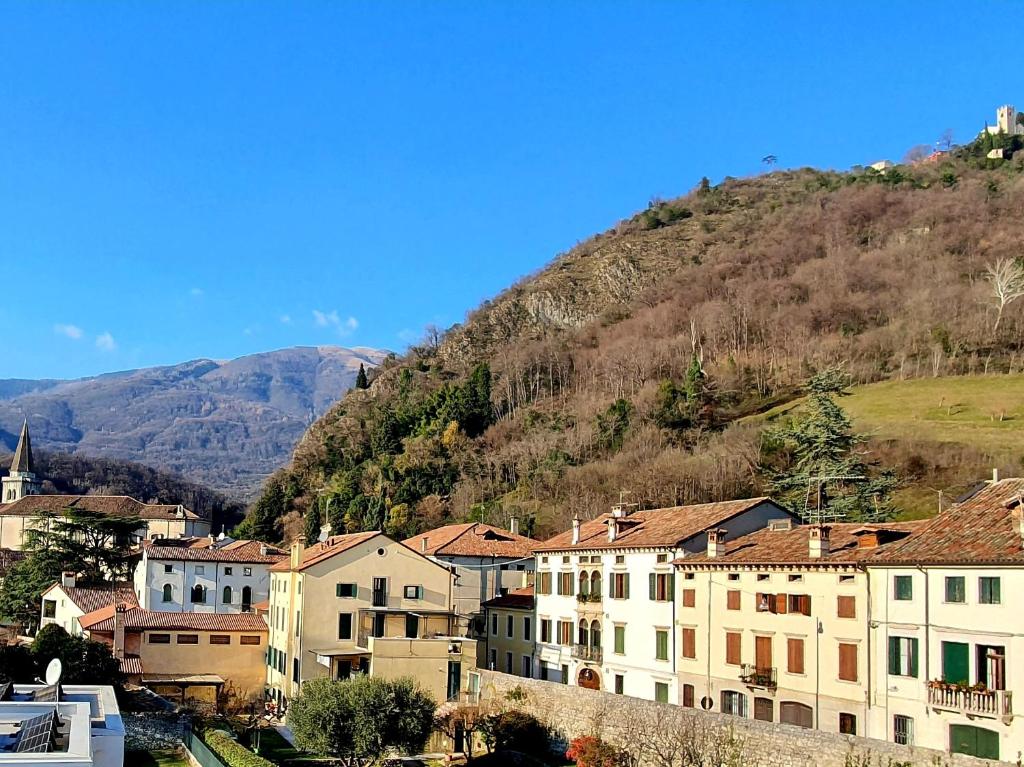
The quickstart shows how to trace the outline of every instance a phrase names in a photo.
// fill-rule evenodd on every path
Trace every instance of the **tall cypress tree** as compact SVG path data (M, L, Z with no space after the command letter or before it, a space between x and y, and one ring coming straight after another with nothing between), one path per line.
M304 533L306 545L312 545L318 541L321 529L321 517L318 499L310 504L305 513L304 522Z
M363 364L361 362L360 364L355 383L355 388L362 390L368 389L369 385L367 375Z

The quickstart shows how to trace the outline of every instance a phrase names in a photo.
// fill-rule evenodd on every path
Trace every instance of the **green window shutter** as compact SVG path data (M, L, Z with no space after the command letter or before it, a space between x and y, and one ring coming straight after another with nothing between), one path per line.
M337 584L336 585L336 597L341 597L341 590L342 588L340 583L339 583Z
M653 573L649 573L649 599L653 602L656 598L656 575Z
M615 574L613 573L609 575L608 584L608 594L609 598L615 598Z
M899 675L899 639L896 637L889 637L888 648L888 673L894 675Z
M669 601L674 601L674 596L675 572L669 575L668 584L668 595Z
M630 576L628 572L624 576L624 591L623 598L629 599L630 594Z
M918 675L918 639L912 638L910 641L910 675L916 678Z
M624 654L625 634L625 626L614 626L614 651L619 654Z

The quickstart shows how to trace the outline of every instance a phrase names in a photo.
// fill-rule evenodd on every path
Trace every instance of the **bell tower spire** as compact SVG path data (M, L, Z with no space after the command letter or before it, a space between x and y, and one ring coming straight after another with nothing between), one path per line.
M38 494L41 488L41 484L34 473L31 446L31 442L26 418L23 424L8 476L3 478L0 499L0 504L10 503L19 500L24 496Z

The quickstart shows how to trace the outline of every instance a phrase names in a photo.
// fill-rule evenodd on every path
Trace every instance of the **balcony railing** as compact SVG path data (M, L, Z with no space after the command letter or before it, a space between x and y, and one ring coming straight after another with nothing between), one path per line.
M447 698L449 703L457 703L462 705L471 706L479 705L481 695L480 691L473 691L463 690Z
M928 690L928 702L932 707L956 711L966 714L993 717L1012 717L1012 695L1011 691L995 690L975 690L957 686L931 683Z
M577 601L580 603L602 603L602 595L599 591L598 593L577 593Z
M578 659L598 663L602 662L603 655L602 648L578 644L572 645L572 656Z
M777 687L777 676L775 667L758 667L753 664L742 664L739 678L745 684L751 687L758 687L762 688L773 689Z

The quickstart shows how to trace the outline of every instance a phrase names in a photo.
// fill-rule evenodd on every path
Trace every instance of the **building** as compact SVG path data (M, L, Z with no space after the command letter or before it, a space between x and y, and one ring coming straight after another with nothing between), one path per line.
M537 568L535 588L537 633L536 674L541 678L666 702L677 702L677 650L675 640L674 560L705 552L708 529L723 529L735 537L760 529L774 520L795 519L794 515L767 497L633 512L625 506L614 506L612 512L585 523L574 519L572 529L536 546Z
M681 705L845 734L884 738L884 732L872 731L868 693L871 664L871 640L868 617L871 594L864 565L891 550L925 523L917 522L880 525L853 523L799 526L785 518L744 536L727 538L723 530L708 530L706 552L676 561L676 595L679 701Z
M7 504L18 500L27 495L38 494L41 489L41 483L32 470L33 466L30 437L26 420L23 424L19 438L8 475L0 480L0 504Z
M105 606L121 602L133 607L139 606L131 582L112 585L91 586L77 585L75 573L65 572L62 576L61 582L51 585L42 595L40 627L50 624L57 624L71 635L81 635L83 632L78 619L82 616Z
M889 169L895 167L895 163L889 160L883 160L885 159L872 163L869 167L881 173L885 173Z
M532 549L539 542L518 534L518 521L513 517L508 531L482 523L467 523L447 525L418 535L406 540L406 545L435 561L451 566L456 576L454 591L454 608L468 627L468 619L481 614L481 603L499 596L509 590L523 588L531 583L534 564Z
M1001 133L1009 135L1015 135L1024 134L1024 125L1019 121L1020 117L1012 105L1004 105L997 108L996 123L994 126L986 126L986 131L993 135Z
M174 700L212 708L220 708L224 705L262 699L268 628L263 618L253 612L232 614L179 612L155 612L121 603L116 606L106 605L77 619L84 633L90 638L107 644L121 661L123 670L131 681L145 685L161 696Z
M113 688L108 686L80 685L24 685L0 683L0 767L123 767L125 730Z
M872 604L870 618L873 674L871 689L872 736L1014 762L1024 751L1024 705L1014 699L1014 691L1024 689L1024 619L1013 595L1024 591L1024 479L994 479L968 497L927 522L915 535L867 564Z
M478 642L478 666L528 678L533 676L533 659L535 648L534 619L534 591L533 586L515 590L482 603L485 630Z
M330 537L307 548L300 541L292 544L289 558L271 567L271 586L268 613L270 628L266 672L267 692L283 713L306 680L327 677L341 680L359 672L385 676L410 674L440 699L451 699L479 684L475 674L476 642L456 635L457 616L453 609L453 575L448 567L381 533L374 531Z
M232 539L221 534L216 540L212 537L175 539L165 538L143 541L140 558L134 573L134 586L139 605L145 609L163 612L208 612L227 613L250 612L253 604L268 600L270 585L269 567L287 558L286 552L258 541Z

